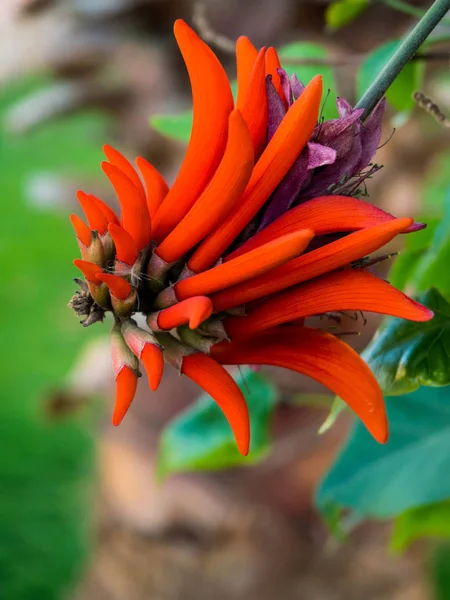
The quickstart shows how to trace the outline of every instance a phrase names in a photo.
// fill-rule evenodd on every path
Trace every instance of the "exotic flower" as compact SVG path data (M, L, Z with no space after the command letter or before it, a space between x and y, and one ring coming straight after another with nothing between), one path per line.
M317 76L305 87L295 76L287 77L273 48L257 50L246 37L239 38L236 46L238 90L235 104L227 76L212 50L182 21L175 22L175 35L190 77L193 99L193 128L183 164L171 189L156 169L142 157L136 158L137 171L120 152L106 145L103 170L115 190L121 210L120 218L99 198L81 191L77 194L88 224L75 215L71 217L83 260L73 261L85 277L71 303L85 326L103 319L105 311L113 312L112 349L117 389L113 423L119 425L133 399L142 362L152 391L158 387L166 360L214 397L229 422L241 453L248 453L250 438L249 415L244 397L224 365L277 365L308 375L328 387L347 402L379 442L386 442L388 430L382 393L370 369L352 348L322 328L304 326L308 317L344 311L370 311L422 322L432 318L432 312L369 272L368 256L398 235L424 227L409 218L397 218L355 197L362 182L379 167L370 164L380 139L384 102L379 104L365 123L360 121L362 110L354 110L342 99L338 99L339 118L318 123L322 91L321 77ZM132 315L144 314L148 328L139 327Z

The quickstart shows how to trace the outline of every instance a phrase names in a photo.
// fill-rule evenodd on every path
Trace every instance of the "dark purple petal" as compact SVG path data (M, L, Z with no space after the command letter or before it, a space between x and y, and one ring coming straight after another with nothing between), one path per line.
M277 71L280 78L280 81L287 103L290 107L293 103L293 98L290 79L285 70L280 67Z
M330 147L325 146L312 142L307 143L308 151L308 162L307 169L310 170L334 163L336 159L336 150Z
M337 110L340 117L343 118L348 116L352 114L353 110L352 106L343 98L341 97L337 97L336 102Z
M368 118L364 123L362 127L362 153L360 161L358 165L358 171L364 169L372 160L380 143L382 131L382 121L386 106L386 101L384 97L376 106Z
M332 145L333 142L357 122L364 111L363 109L353 111L353 113L345 117L325 121L319 128L319 133L317 137L318 142L325 145Z
M267 141L268 143L279 126L286 112L283 102L275 88L272 82L272 76L267 74L266 81L266 88L268 107L268 130Z
M295 100L296 100L300 97L303 92L305 88L305 86L301 83L296 74L293 74L290 79L290 82L293 95Z

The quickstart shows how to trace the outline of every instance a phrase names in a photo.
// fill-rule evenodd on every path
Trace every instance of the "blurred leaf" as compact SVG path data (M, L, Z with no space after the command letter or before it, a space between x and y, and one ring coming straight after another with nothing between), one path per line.
M328 5L325 14L325 20L328 27L333 30L337 30L355 19L369 6L369 0L337 0Z
M192 125L192 110L174 115L158 115L151 117L150 122L151 126L157 131L163 135L169 138L186 143L189 141Z
M347 405L343 400L338 397L333 400L328 416L322 424L318 431L318 434L321 435L325 433L332 428L336 421L339 415L346 409Z
M442 543L435 548L432 553L430 569L430 576L433 592L432 600L448 600L450 597L450 544L446 543Z
M42 404L63 382L82 344L99 332L83 330L66 306L73 292L71 277L76 271L70 264L79 251L67 216L35 209L26 203L23 192L25 179L34 171L44 170L72 175L97 172L101 154L101 141L104 136L104 123L94 114L83 114L53 123L25 137L10 137L0 131L2 218L0 222L0 255L2 259L2 283L0 287L0 302L7 317L2 320L2 339L8 341L0 348L2 402L0 408L0 478L2 491L0 499L0 595L9 600L59 600L73 582L86 558L87 544L86 529L88 503L85 494L92 466L93 450L87 424L84 420L68 420L50 425L44 422ZM15 100L36 86L28 83L3 91L0 97L0 119Z
M267 377L261 373L246 369L237 381L248 402L251 424L251 444L249 456L243 458L238 451L231 429L222 412L212 398L205 394L193 405L168 424L162 433L158 458L158 472L161 478L180 472L223 469L240 465L248 465L258 462L267 455L270 448L270 422L277 399L277 394L273 385Z
M387 99L394 108L399 111L409 111L415 106L412 97L413 92L421 88L424 72L424 65L417 61L412 61L407 64L389 88L386 94ZM373 52L369 53L362 63L358 71L357 78L357 96L361 97L384 67L388 61L400 46L402 40L391 40L378 47Z
M306 407L322 409L325 408L330 409L333 401L333 397L327 394L311 393L300 393L294 394L286 398L286 401L295 406L302 407Z
M450 435L450 409L449 392L445 389L422 388L413 394L387 399L387 407L390 430L390 437L387 444L381 445L374 441L360 421L356 423L349 438L334 464L324 478L317 493L316 502L322 513L330 514L340 508L352 509L361 516L383 518L392 517L412 508L445 500L450 497L450 454L448 450Z
M279 48L279 55L281 63L283 67L289 75L295 73L303 84L307 85L312 78L318 74L322 75L325 102L322 114L326 120L337 117L336 100L337 85L333 69L325 64L317 64L305 65L300 63L303 61L313 60L325 61L328 57L328 52L322 45L311 42L295 42ZM283 59L290 59L290 61L299 60L299 65L287 63Z
M437 503L419 507L409 510L397 517L394 523L390 545L391 549L395 552L402 552L418 539L425 538L450 538L450 501L445 501Z
M450 305L434 287L416 299L433 310L435 314L434 318L426 323L417 323L395 318L386 319L383 326L364 353L364 357L370 366L385 393L389 395L405 394L415 390L421 385L430 386L444 386L450 384Z

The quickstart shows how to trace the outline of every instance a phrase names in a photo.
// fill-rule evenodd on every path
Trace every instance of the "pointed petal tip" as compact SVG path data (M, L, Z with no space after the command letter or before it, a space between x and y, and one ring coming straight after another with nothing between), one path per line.
M157 390L161 381L164 369L164 359L162 351L159 347L150 343L146 343L143 349L140 358L143 364L147 374L150 389L153 391Z
M112 424L117 427L121 423L127 412L134 398L136 392L138 379L136 373L127 366L124 366L117 375L116 380L116 397L113 415L112 418Z
M405 229L404 233L410 233L423 230L424 229L427 227L427 224L422 222L413 222L411 226L406 229Z
M133 288L125 279L117 275L112 274L108 273L100 273L97 275L97 279L106 284L110 291L114 296L120 300L126 300L129 296Z

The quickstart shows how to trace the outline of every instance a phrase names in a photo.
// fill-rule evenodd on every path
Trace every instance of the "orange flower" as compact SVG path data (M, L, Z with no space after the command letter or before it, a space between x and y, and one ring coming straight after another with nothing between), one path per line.
M103 319L104 312L112 312L115 321L112 333L113 359L117 390L113 424L121 422L133 399L142 362L152 390L158 389L166 360L215 398L232 428L240 453L247 454L250 442L250 421L244 396L222 365L258 364L281 366L307 375L327 386L349 404L378 441L386 442L388 430L382 392L368 367L352 348L326 331L326 318L319 329L304 325L309 317L337 311L364 310L419 321L432 319L432 313L368 271L363 259L401 233L411 233L424 226L408 218L399 219L340 190L352 190L374 170L367 168L378 142L383 104L375 110L363 131L359 113L339 99L340 118L317 126L323 87L318 75L305 88L295 77L290 79L281 68L275 48L257 50L246 37L240 37L236 45L238 89L236 108L225 72L211 49L182 21L175 22L175 35L191 79L194 113L193 129L183 164L170 190L157 169L140 156L136 161L138 172L121 153L109 146L103 147L108 160L101 165L116 193L121 209L120 219L100 198L81 192L77 194L88 224L75 215L71 217L83 260L74 261L86 279L71 304L86 326ZM141 328L131 317L139 312L145 315L148 329ZM341 153L352 147L351 170L346 169ZM308 196L310 190L323 188L332 191L318 197ZM333 164L339 152L340 163Z

